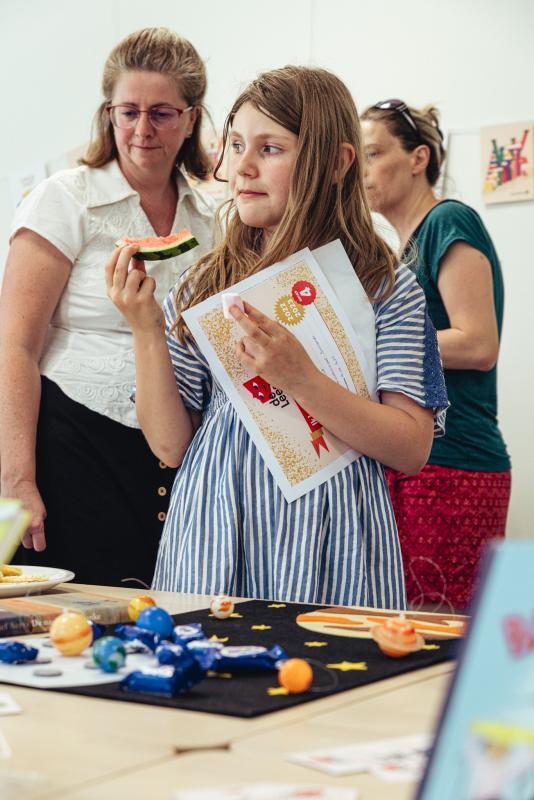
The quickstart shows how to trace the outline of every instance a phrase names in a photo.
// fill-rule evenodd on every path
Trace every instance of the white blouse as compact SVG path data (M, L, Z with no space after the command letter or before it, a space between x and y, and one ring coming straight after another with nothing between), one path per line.
M57 384L70 398L103 415L131 427L139 427L134 406L129 398L135 382L135 370L132 335L128 324L107 296L105 282L104 267L117 241L124 236L136 238L156 235L140 204L139 195L128 183L115 160L102 168L95 169L84 166L56 173L34 189L17 209L10 237L23 228L30 229L49 241L73 263L70 278L53 314L40 364L41 373ZM212 199L190 186L181 171L177 173L177 182L179 197L172 232L189 229L199 242L199 246L177 257L162 261L145 262L147 273L156 279L156 298L161 304L182 273L213 246L215 206Z

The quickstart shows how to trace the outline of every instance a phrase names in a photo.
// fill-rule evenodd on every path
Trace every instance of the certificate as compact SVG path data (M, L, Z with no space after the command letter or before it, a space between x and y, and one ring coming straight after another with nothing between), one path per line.
M376 400L375 318L373 310L340 242L336 241L314 251L305 249L227 289L237 293L246 301L289 329L301 343L318 369L349 391L366 398ZM235 344L244 335L237 322L224 319L220 293L183 312L184 319L207 361L214 376L230 400L286 499L291 502L331 478L360 455L326 429L280 387L271 385L259 375L251 375L241 363L235 350Z

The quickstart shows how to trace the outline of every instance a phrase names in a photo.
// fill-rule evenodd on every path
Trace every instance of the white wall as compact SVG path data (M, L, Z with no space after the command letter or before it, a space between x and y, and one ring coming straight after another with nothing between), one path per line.
M513 536L534 536L534 507L530 463L534 440L530 404L534 391L532 363L534 347L533 325L529 325L534 295L533 201L485 208L480 199L479 127L486 124L534 119L534 2L527 0L473 0L315 0L233 0L227 4L212 0L150 0L45 0L0 0L2 119L0 135L0 264L5 260L11 207L7 175L55 158L87 141L92 115L100 99L99 84L104 59L118 39L141 26L166 24L191 39L207 63L209 79L208 105L218 126L240 88L260 71L290 63L311 63L333 69L348 83L360 108L379 99L400 96L415 106L432 101L442 110L443 128L451 134L449 170L454 196L474 206L482 214L502 259L506 288L505 323L499 370L501 424L513 459L513 492L508 531Z

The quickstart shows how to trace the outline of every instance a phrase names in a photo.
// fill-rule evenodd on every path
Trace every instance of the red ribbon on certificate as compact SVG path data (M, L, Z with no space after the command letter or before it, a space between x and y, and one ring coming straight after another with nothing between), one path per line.
M324 431L320 423L319 423L301 406L295 401L297 406L309 427L311 432L311 441L316 453L319 458L320 456L320 452L321 445L327 451L329 450L324 438Z

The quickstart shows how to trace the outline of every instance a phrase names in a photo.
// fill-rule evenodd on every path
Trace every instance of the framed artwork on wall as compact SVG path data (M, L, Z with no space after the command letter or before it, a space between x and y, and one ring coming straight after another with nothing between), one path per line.
M483 201L487 204L522 201L534 199L534 122L518 122L481 128L481 168Z

